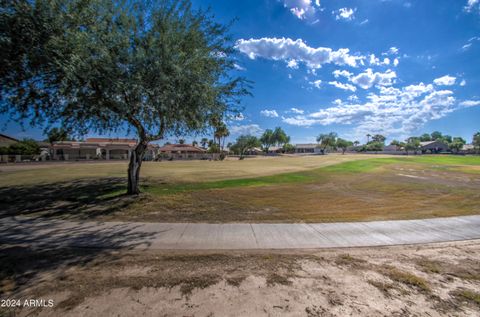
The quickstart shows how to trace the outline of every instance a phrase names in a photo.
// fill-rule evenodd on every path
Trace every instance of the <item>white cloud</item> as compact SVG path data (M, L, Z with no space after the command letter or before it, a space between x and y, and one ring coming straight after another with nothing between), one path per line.
M303 114L304 112L304 110L296 108L294 108L294 107L289 110L293 113L299 114Z
M348 8L344 7L346 8L340 8L340 9L336 11L332 11L332 14L334 14L336 20L341 20L341 19L349 21L353 20L355 18L354 14L356 10L357 9Z
M270 117L275 118L279 116L277 112L275 111L277 110L269 110L265 109L265 110L260 111L261 114L266 117Z
M360 25L364 25L370 21L367 19L366 19L359 23Z
M316 120L312 119L308 119L308 118L302 115L298 115L300 116L290 117L282 117L282 121L288 124L296 126L310 126L316 123Z
M449 86L454 85L456 80L456 77L448 76L450 75L445 75L445 76L438 78L433 81L436 85L440 85Z
M301 39L293 40L289 38L261 38L259 39L241 39L236 42L236 48L251 59L259 57L279 61L284 61L288 63L294 59L297 63L302 62L306 64L308 68L317 69L323 65L329 63L342 66L347 65L353 67L357 67L359 62L364 58L363 56L349 55L349 48L342 48L335 51L331 48L321 47L314 48L309 46Z
M399 49L395 47L391 47L388 51L388 53L393 55L397 55L399 51Z
M234 68L239 71L243 71L247 70L243 67L235 63L234 65L233 63Z
M314 17L316 10L311 0L284 0L283 3L285 8L288 8L290 12L294 15L299 19L303 20L309 18ZM315 3L318 6L320 6L320 1L316 0Z
M467 50L471 47L472 43L468 43L462 46L462 50L466 51Z
M346 70L336 70L331 74L333 74L335 78L340 78L338 77L342 76L346 78L350 78L353 74Z
M321 88L321 85L322 81L320 80L316 80L312 82L309 82L309 83L319 89Z
M369 57L369 64L371 65L380 66L389 65L390 63L390 59L388 58L384 58L383 61L382 61L374 55L376 54L371 54Z
M457 105L452 91L448 90L436 90L432 84L426 85L422 83L415 85L410 85L402 88L386 87L381 87L378 94L370 93L365 103L345 104L334 100L334 105L304 116L297 116L290 118L282 118L284 123L302 126L339 124L354 125L355 134L362 135L369 133L378 133L390 135L403 135L416 130L429 121L441 118L461 107L474 106L480 106L480 101L465 101ZM354 100L357 98L348 98Z
M350 91L354 92L356 91L356 87L350 84L346 83L342 83L335 81L330 81L329 84L341 89L346 90L350 90Z
M466 80L464 79L462 79L461 83L460 81L460 86L466 86Z
M377 72L374 73L370 68L364 72L352 77L351 77L350 81L363 89L367 89L373 86L373 85L388 86L393 84L396 77L396 73L390 69L383 73Z
M393 64L396 68L397 65L398 67L399 61L396 57L393 62Z
M480 4L479 0L468 0L467 3L468 4L464 7L465 11L470 12L475 8L473 7L479 7L479 2Z
M239 113L237 114L228 116L228 119L234 121L242 121L246 118L245 117L243 113Z
M353 95L350 95L347 99L351 102L355 102L359 100L358 95L357 97L354 93Z
M232 135L260 135L263 131L258 124L251 124L247 125L237 125L229 127L229 129Z
M292 59L293 60L288 61L287 66L288 68L297 69L298 69L298 62L296 60Z
M480 106L480 100L465 100L467 101L460 102L459 105L465 107L467 107Z

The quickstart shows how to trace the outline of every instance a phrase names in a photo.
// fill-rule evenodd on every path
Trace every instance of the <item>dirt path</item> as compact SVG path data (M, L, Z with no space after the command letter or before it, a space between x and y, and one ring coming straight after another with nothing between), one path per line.
M2 248L0 263L3 271L8 270L11 275L2 279L2 298L40 298L53 301L53 307L15 309L18 316L266 316L480 316L480 240L475 241L409 246L301 251L226 251L222 252L118 251L107 253L78 249L47 250L16 247ZM5 267L8 262L12 267Z

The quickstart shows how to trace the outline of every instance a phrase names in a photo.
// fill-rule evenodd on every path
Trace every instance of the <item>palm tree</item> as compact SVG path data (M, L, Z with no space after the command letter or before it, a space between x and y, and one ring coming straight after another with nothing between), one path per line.
M371 136L371 134L367 134L366 137L367 135L367 145L369 143L369 139Z
M192 146L196 147L198 144L198 143L195 139L192 143Z
M361 143L357 140L353 142L353 143L355 147L359 145Z
M206 147L208 144L209 140L206 138L202 138L200 142L200 143L203 148L207 148Z

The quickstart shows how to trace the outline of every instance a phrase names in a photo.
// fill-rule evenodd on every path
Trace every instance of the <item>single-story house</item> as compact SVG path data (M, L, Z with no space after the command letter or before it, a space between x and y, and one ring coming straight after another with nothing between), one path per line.
M0 134L0 147L7 147L11 145L12 144L20 142L16 139L12 137L2 134Z
M202 148L188 144L167 144L158 148L158 152L161 157L171 159L200 159L205 158L206 150Z
M430 153L436 153L445 152L449 150L448 144L440 140L434 140L436 141L432 141L420 142L421 151L424 153L428 151L430 151Z
M52 146L53 150L53 160L84 160L94 159L117 160L125 160L129 158L137 143L137 139L128 139L96 138L87 138L86 141L64 141L54 142ZM158 151L158 145L153 144L149 144L147 151L145 155L145 160L152 160L156 159Z
M474 145L472 144L465 144L459 152L465 154L475 154L477 152Z
M311 143L307 144L296 144L295 147L295 153L321 153L321 151L317 144L315 143Z

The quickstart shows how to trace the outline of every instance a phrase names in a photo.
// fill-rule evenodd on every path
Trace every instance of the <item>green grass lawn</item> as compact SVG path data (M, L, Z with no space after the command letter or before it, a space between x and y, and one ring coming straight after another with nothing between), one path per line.
M404 156L386 157L355 155L329 155L313 157L270 158L247 161L207 162L203 161L150 163L143 171L142 194L139 198L123 196L125 189L125 177L119 177L118 166L101 165L112 175L93 178L91 164L72 164L75 178L71 179L72 175L57 183L46 178L47 170L55 177L57 172L48 168L30 169L28 173L40 172L40 182L21 184L22 177L15 178L15 173L23 176L24 170L8 171L7 185L14 178L18 184L0 187L0 193L4 198L0 202L5 214L41 215L54 217L79 219L92 218L105 220L187 222L313 222L403 219L476 214L480 214L480 157L458 156ZM229 168L233 169L229 178L225 176ZM84 175L79 171L81 165L86 171ZM192 178L188 171L198 176ZM173 176L166 178L170 170Z

